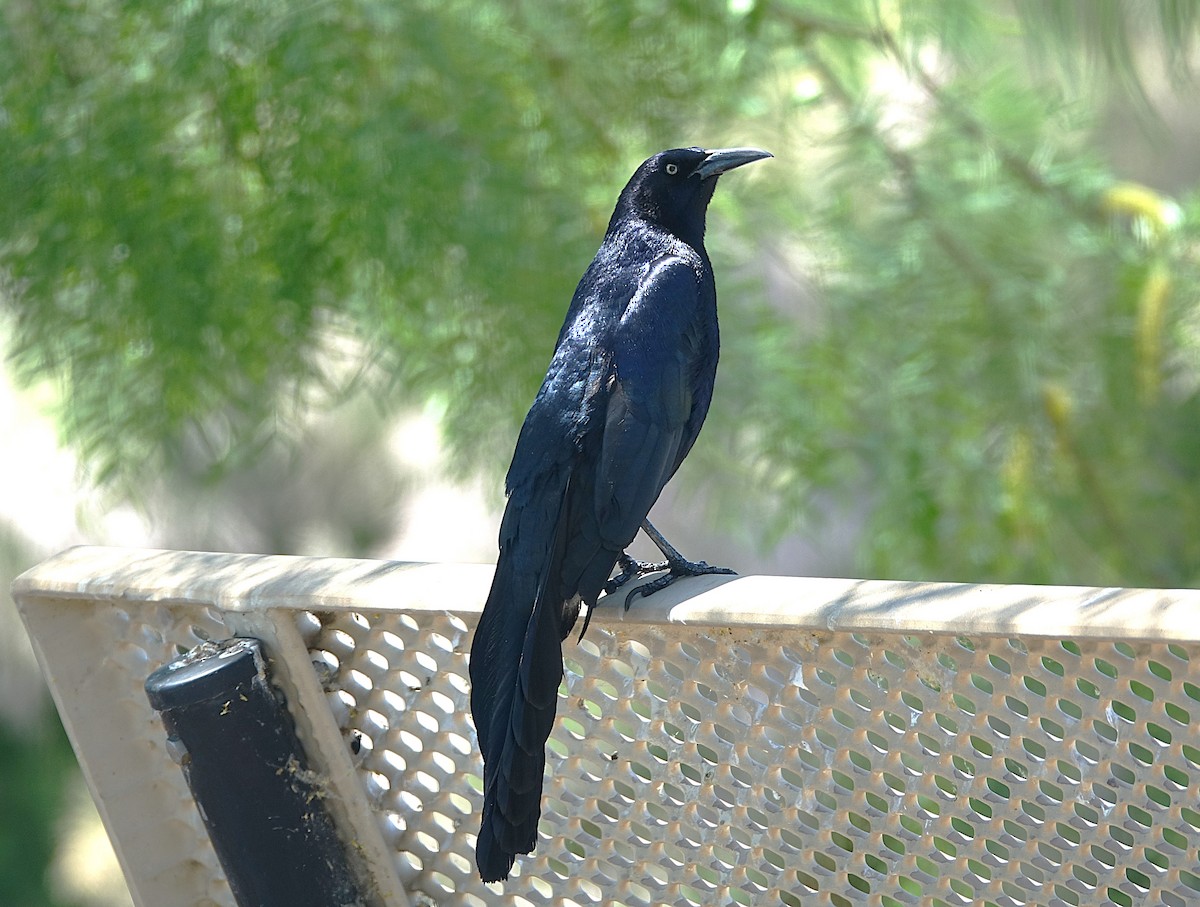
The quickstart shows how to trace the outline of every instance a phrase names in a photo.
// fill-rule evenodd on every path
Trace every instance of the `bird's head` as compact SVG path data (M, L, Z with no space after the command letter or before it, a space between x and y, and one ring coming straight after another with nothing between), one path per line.
M737 167L772 156L769 152L753 148L735 148L711 150L693 147L663 151L647 159L636 171L622 192L610 223L610 228L631 214L665 228L686 241L698 242L703 238L706 210L720 175Z

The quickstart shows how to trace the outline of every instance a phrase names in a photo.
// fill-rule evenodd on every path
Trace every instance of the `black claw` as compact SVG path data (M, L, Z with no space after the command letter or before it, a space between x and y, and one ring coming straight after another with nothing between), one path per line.
M635 578L637 574L633 572L622 572L622 573L610 579L606 584L603 591L608 595L615 593L618 589L627 584L630 580Z
M647 597L671 585L678 579L684 577L706 575L736 575L736 571L729 568L709 566L705 561L693 562L681 559L660 565L654 565L659 569L667 568L670 572L630 591L625 599L624 608L628 612L635 596Z
M736 575L736 571L730 568L709 566L705 561L699 561L688 565L687 571L681 571L679 575L689 576L704 575Z
M624 604L624 610L628 612L634 598L639 596L646 597L660 591L673 583L679 577L672 573L668 573L663 576L657 578L650 582L632 589L626 596Z
M631 580L642 576L668 568L668 562L655 563L639 561L623 552L619 557L617 562L621 567L621 572L616 576L609 579L604 588L605 594L612 594Z

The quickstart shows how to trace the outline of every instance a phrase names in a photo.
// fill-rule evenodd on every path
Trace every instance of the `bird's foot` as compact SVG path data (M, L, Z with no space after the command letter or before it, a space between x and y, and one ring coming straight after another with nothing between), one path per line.
M608 580L604 588L605 594L612 594L631 580L648 574L669 568L669 563L665 561L656 563L638 560L623 552L618 558L617 562L621 568L621 572Z
M669 572L643 585L631 590L626 597L624 607L628 611L635 596L647 597L669 586L682 577L706 575L736 575L736 571L729 568L712 566L703 561L695 562L689 561L680 556L668 560L665 564L657 565L659 569L666 568Z

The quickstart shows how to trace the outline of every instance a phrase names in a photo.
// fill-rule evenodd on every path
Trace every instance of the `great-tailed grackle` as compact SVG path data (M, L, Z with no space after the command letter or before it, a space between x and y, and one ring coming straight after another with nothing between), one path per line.
M718 330L714 276L703 242L706 210L721 173L772 155L754 148L711 150L690 148L664 151L643 162L621 193L600 248L576 289L543 384L522 426L506 481L508 500L499 533L500 553L491 589L473 640L470 663L472 713L484 762L484 807L475 854L483 881L507 879L517 854L533 852L540 809L546 742L552 727L563 669L561 642L573 628L583 602L590 614L601 592L643 572L664 568L670 572L629 595L658 590L678 576L730 571L684 560L646 520L649 510L694 443L711 402L718 356ZM623 553L643 524L666 558L665 564L641 564ZM622 574L609 580L619 561Z

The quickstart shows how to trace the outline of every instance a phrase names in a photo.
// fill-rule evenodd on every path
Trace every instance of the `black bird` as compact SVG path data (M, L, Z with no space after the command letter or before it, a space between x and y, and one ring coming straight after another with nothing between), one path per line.
M664 567L670 572L629 594L650 594L680 576L733 571L684 560L646 520L650 508L693 445L710 406L718 357L718 329L714 275L703 242L707 207L721 173L772 155L760 149L666 150L644 161L621 192L602 244L575 291L547 374L521 429L506 482L508 499L499 534L499 557L491 589L470 650L471 707L484 764L484 807L475 856L483 881L507 879L517 854L534 850L540 809L546 742L552 727L563 669L561 646L585 602L589 617L602 590L611 591L633 576ZM641 564L623 553L643 525L667 558L664 564ZM623 572L609 580L619 561Z

